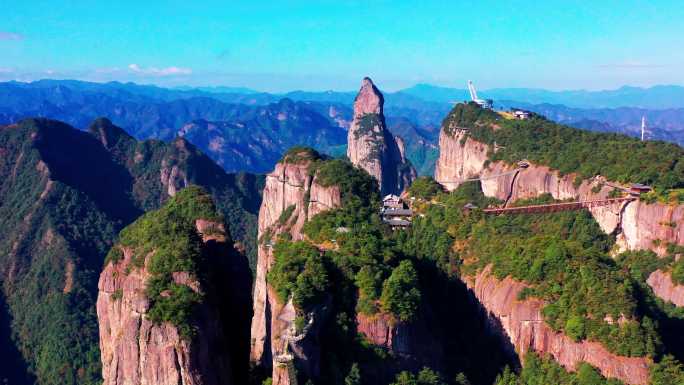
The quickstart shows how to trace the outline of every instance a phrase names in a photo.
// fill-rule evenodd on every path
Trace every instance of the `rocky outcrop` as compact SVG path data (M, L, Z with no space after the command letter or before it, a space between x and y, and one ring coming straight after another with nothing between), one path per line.
M121 247L122 260L108 263L101 274L98 285L97 313L100 331L100 347L104 385L126 385L147 384L190 385L229 384L234 383L226 337L217 310L207 303L199 304L195 310L196 333L190 337L184 336L177 327L168 322L156 323L148 319L150 301L146 294L146 288L151 276L149 266L151 254L145 256L135 255L131 248ZM198 231L204 234L204 242L222 242L226 239L222 224L197 221ZM189 287L193 292L206 294L205 289L197 279L187 272L174 272L171 277L175 284ZM141 267L137 266L135 260L142 257L144 261Z
M490 273L491 269L487 267L474 277L466 279L466 284L487 312L491 320L491 324L503 329L520 357L529 351L550 354L561 365L569 370L576 370L579 363L586 362L598 368L603 375L610 378L616 378L628 384L647 384L649 380L649 370L650 360L642 357L624 357L613 354L599 343L586 341L576 342L563 334L555 332L545 323L542 311L545 302L532 298L518 300L518 294L525 288L524 284L508 277L500 281Z
M489 162L487 153L496 150L469 137L467 128L455 128L446 131L443 126L440 136L440 153L435 172L435 179L451 191L468 179L477 178L481 180L482 191L486 196L498 198L507 204L518 199L532 198L544 194L551 194L555 199L592 200L606 199L615 187L624 187L606 180L600 176L589 180L584 180L579 184L575 184L576 174L562 175L546 166L531 164L526 169L500 162ZM684 205L674 205L659 203L647 203L637 200L626 202L620 202L605 206L591 208L590 211L604 232L616 234L617 252L646 249L654 251L660 255L665 255L667 244L684 244ZM669 292L661 287L657 289L651 285L657 295ZM669 300L668 296L660 298Z
M651 249L662 255L665 251L667 244L670 243L679 245L684 244L684 205L671 205L659 203L648 204L640 201L635 201L625 207L621 225L622 231L617 241L623 248L628 250Z
M189 182L185 170L178 166L176 158L170 159L164 158L161 163L160 178L161 183L169 197L173 197L179 191L189 185ZM187 147L188 143L185 139L179 138L173 143L179 153L179 157L186 157L189 151Z
M259 216L258 227L259 241L254 294L254 312L251 328L251 361L266 367L273 367L273 384L287 384L290 376L282 372L296 363L304 372L316 374L318 363L316 344L307 343L316 337L318 326L307 328L308 335L299 335L297 340L285 336L293 336L295 311L291 304L281 304L267 282L267 275L273 263L272 245L280 234L288 233L294 241L303 239L302 228L307 219L321 212L340 206L341 202L340 189L336 186L324 187L316 182L316 178L309 173L312 159L300 159L295 162L281 162L277 164L275 170L267 175ZM292 357L297 362L275 362L278 357L283 358L289 351L300 352ZM325 311L317 316L313 314L308 315L314 322L324 316Z
M469 138L467 129L456 129L451 135L443 128L440 134L440 153L435 172L435 179L451 191L470 178L481 178L482 191L486 196L498 198L507 204L518 199L531 198L547 193L556 199L591 200L606 199L615 187L624 187L606 180L600 176L575 184L577 174L562 175L546 166L531 164L526 169L500 162L489 163L487 153L495 149ZM627 202L619 202L611 205L592 208L591 213L605 232L617 234L618 251L649 249L663 255L667 243L684 244L684 226L678 225L684 222L684 205L675 206L659 203L647 204L638 200Z
M679 307L684 307L684 285L678 285L673 282L670 273L659 270L656 270L648 277L647 282L654 292L658 297Z
M348 140L347 155L351 162L364 170L377 179L382 193L401 193L416 177L416 171L404 155L403 141L399 141L387 130L383 110L384 100L380 91L376 88L371 79L367 77L363 79L361 88L354 102L354 117L348 132Z
M468 178L479 177L488 158L488 146L469 138L467 130L456 130L454 135L448 134L443 126L439 136L439 157L436 164L434 175L436 180L450 190L454 190Z
M571 199L584 201L606 199L615 188L624 187L598 176L589 180L579 180L575 174L562 175L548 167L529 163L527 167L488 161L489 154L498 149L470 138L467 127L443 127L440 136L440 153L435 172L435 179L448 189L453 190L469 179L479 179L484 195L497 198L507 205L516 200L536 197L542 194L549 194L559 200ZM648 382L648 361L644 359L620 357L611 354L600 344L593 342L575 342L565 335L554 332L545 323L541 312L544 302L532 299L517 301L517 295L524 285L509 278L501 281L491 277L486 269L467 283L477 298L495 322L499 323L521 357L528 350L551 354L564 367L573 370L579 362L585 361L599 368L605 376L618 378L629 384L644 384ZM632 200L591 208L591 213L604 232L616 234L618 251L648 249L664 254L666 243L682 244L684 234L677 224L683 222L684 206L672 206L658 203L647 204L638 200ZM683 295L662 272L654 272L648 281L658 296L672 302Z
M367 339L373 345L385 348L401 360L404 368L418 368L427 365L436 369L442 356L441 346L430 332L429 327L423 318L423 313L419 314L416 319L410 322L401 322L388 314L381 312L371 316L357 313L356 317L357 331Z

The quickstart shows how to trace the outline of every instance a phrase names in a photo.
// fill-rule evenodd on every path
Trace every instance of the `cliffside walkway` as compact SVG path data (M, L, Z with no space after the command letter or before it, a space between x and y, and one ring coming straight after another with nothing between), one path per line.
M498 174L494 174L481 177L473 178L468 178L455 180L443 181L437 181L438 183L443 184L453 184L458 183L458 184L467 182L476 181L480 181L484 180L495 179L503 176L515 174L522 170L522 168L516 168L516 169Z
M555 203L536 205L521 206L517 207L491 208L483 209L483 212L487 214L519 214L548 213L566 211L579 210L611 205L617 203L635 200L636 198L632 196L628 197L623 197L598 200L571 202Z

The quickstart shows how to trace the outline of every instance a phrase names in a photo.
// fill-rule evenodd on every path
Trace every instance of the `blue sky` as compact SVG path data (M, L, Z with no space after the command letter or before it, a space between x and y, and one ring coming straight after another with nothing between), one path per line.
M629 85L684 84L684 8L680 0L643 1L615 0L573 1L399 1L166 1L35 1L0 0L3 20L0 24L0 80L30 80L42 78L72 78L99 81L117 80L164 85L211 85L244 86L266 91L356 89L362 76L370 75L383 89L394 90L421 82L462 88L472 78L480 88L525 87L556 89L603 89Z

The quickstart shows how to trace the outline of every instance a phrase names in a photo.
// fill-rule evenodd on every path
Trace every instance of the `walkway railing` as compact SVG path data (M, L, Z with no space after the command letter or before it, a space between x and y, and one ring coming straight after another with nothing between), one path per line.
M515 207L497 208L491 208L483 209L483 212L487 214L517 214L540 213L546 213L564 211L578 210L611 205L622 202L635 200L637 198L629 196L631 197L624 197L587 201L569 202L532 205Z

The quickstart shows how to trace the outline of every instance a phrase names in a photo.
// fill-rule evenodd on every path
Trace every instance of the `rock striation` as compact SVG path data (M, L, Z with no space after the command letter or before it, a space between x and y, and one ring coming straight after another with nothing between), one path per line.
M251 327L251 361L263 367L273 369L273 384L290 384L293 365L311 376L317 376L320 351L316 342L319 325L327 314L325 305L313 311L307 318L314 321L301 333L296 333L294 325L295 311L291 301L286 304L279 303L276 294L267 282L267 275L274 262L272 244L280 234L289 234L293 240L303 240L302 227L307 220L318 213L341 206L341 195L338 186L323 187L309 171L311 164L315 159L303 156L291 161L286 159L278 163L273 172L267 175L262 202L259 213L258 227L259 241L253 302L254 312Z
M533 351L550 354L561 365L569 370L575 371L579 363L586 362L598 368L605 377L619 379L627 384L643 385L649 383L649 370L650 360L642 357L624 357L613 354L599 343L586 341L576 342L564 334L555 332L545 322L542 312L545 302L532 298L518 301L518 295L526 286L522 283L514 280L510 277L500 280L490 273L492 267L487 267L475 276L465 280L467 285L486 311L490 319L490 324L502 329L509 339L520 357L524 356L526 352Z
M373 83L367 76L363 81L354 103L354 117L348 132L347 149L347 156L353 164L365 170L378 181L382 194L401 193L417 177L417 173L405 156L403 140L394 137L386 127L385 119L383 111L384 101L383 96Z

